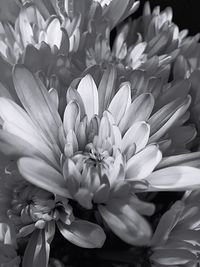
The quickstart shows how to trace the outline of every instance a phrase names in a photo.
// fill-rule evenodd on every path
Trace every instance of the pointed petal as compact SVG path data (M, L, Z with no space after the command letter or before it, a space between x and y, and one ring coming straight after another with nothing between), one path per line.
M170 167L162 169L159 170L152 173L147 179L150 185L148 191L182 191L200 188L200 169L195 168L186 166L173 166L175 167Z
M156 141L164 135L172 126L174 124L184 115L188 108L191 102L191 98L188 94L188 97L184 100L186 101L181 101L181 105L180 103L180 99L173 102L165 106L151 117L148 122L150 125L151 129L151 133L150 142L154 142ZM178 104L178 109L177 107Z
M22 267L28 267L26 266L35 267L47 267L48 265L50 249L50 246L48 242L46 242L45 233L43 230L35 230L30 239L26 248L23 259Z
M112 231L119 237L128 244L140 246L145 245L149 243L149 239L151 235L151 230L147 222L129 205L125 203L120 203L117 199L113 199L113 201L109 202L109 204L105 206L99 206L98 209L101 215Z
M116 25L124 14L124 13L126 10L129 3L129 0L123 0L123 2L120 0L114 0L116 1L111 1L108 6L105 7L104 10L103 16L109 21L111 25L111 29L116 26Z
M80 122L80 110L79 106L75 101L71 101L66 107L64 113L63 123L66 134L71 130L75 131L75 128L77 121Z
M162 155L157 145L150 145L132 157L127 163L126 175L126 179L132 180L143 179L150 175L160 161L162 157Z
M101 117L103 113L107 108L109 103L110 103L115 87L116 79L116 74L117 76L116 70L113 66L109 66L108 69L106 69L103 75L98 88L99 98L99 114Z
M51 47L52 49L55 44L58 47L56 48L60 48L62 37L62 32L60 28L61 26L60 22L58 18L54 18L49 24L46 31L48 43Z
M115 123L118 125L125 114L127 110L131 103L131 95L130 84L128 83L124 83L114 97L111 102L108 108L115 120Z
M144 148L148 142L150 132L150 128L148 124L144 122L135 122L131 127L125 134L122 140L122 150L125 154L127 152L131 145L132 146L134 143L136 146L136 152L137 152Z
M64 223L58 222L57 224L59 229L61 233L67 240L76 245L80 247L87 248L98 248L102 247L106 238L105 234L102 228L99 226L93 223L87 221L76 219L70 226L62 224Z
M154 103L154 99L152 95L150 94L142 94L136 98L132 103L128 109L125 115L121 121L119 127L123 133L129 128L131 127L134 122L141 121L146 121L149 117L153 109Z
M181 165L186 165L192 167L200 167L200 152L192 152L194 153L189 153L177 155L166 157L164 157L157 167L157 169L165 168L167 167Z
M29 70L20 65L16 65L14 69L13 76L15 86L18 96L26 110L32 119L36 124L49 139L51 142L56 143L58 142L58 131L62 124L59 114L52 102L45 87L40 80L35 77Z
M185 206L184 206L183 202L179 201L178 201L165 213L164 214L161 218L154 234L151 241L151 246L154 247L162 246L168 239L171 231L175 226L180 219L180 215L181 216Z
M21 174L26 180L35 185L54 194L57 194L64 197L68 197L70 196L69 192L66 187L66 184L63 177L59 172L49 165L43 161L41 160L32 158L24 157L25 158L21 158L18 162L18 167Z
M95 114L98 115L99 106L98 93L96 85L92 77L89 74L82 78L78 86L77 90L81 97L84 104L85 110L88 117L89 122L91 119Z

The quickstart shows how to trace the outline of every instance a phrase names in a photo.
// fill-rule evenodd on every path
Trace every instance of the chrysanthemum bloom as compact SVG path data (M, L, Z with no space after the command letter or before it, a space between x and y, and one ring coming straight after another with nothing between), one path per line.
M0 211L1 215L7 216L15 228L17 236L17 241L19 245L25 244L26 248L23 253L22 266L26 267L29 266L40 267L48 266L50 250L50 246L55 234L56 227L57 225L62 233L62 227L65 226L65 238L74 244L81 247L90 248L101 247L103 244L105 239L105 235L102 229L97 225L87 221L78 219L74 217L72 209L66 198L56 196L49 192L35 186L22 179L18 172L14 169L11 171L7 169L6 174L0 181L0 200L1 206Z
M83 1L63 0L57 1L31 1L22 6L14 27L8 23L1 23L0 32L0 53L7 62L13 64L19 61L24 63L33 71L43 70L47 74L52 73L56 75L58 71L61 76L76 77L76 73L85 69L85 55L86 47L91 45L96 36L103 32L107 32L113 28L119 21L124 19L138 8L139 2L134 0L127 0L124 4L120 1L113 1L107 6L103 7L98 3L91 0ZM72 55L68 56L70 52Z
M140 191L184 190L199 186L199 169L185 166L178 166L165 168L152 172L162 158L160 150L155 143L166 133L175 120L179 120L187 110L191 98L187 98L175 110L170 109L171 105L166 107L171 111L167 116L162 111L149 119L153 132L150 138L150 126L146 123L153 109L153 98L151 94L142 94L131 103L130 87L128 83L123 83L116 94L112 87L106 87L105 75L101 81L98 90L91 76L87 75L80 81L77 91L71 87L67 93L68 102L62 120L56 109L55 102L51 99L43 85L35 76L22 66L16 66L13 74L16 90L24 109L7 98L0 98L0 114L2 121L2 129L0 133L2 151L12 155L22 156L18 163L19 171L26 180L39 187L54 194L74 201L87 210L99 212L104 220L110 227L112 231L127 243L141 245L148 243L151 232L150 227L140 214L151 215L154 210L153 206L138 199L134 193ZM62 234L68 239L68 226L59 222L58 227ZM167 121L162 118L168 117Z
M15 232L14 227L9 223L7 219L2 219L2 215L1 213L0 228L0 265L3 267L19 267L20 265L20 258L17 254L16 250L17 248Z
M160 77L166 76L170 70L170 66L178 54L181 45L187 35L187 31L186 30L179 32L178 26L172 22L172 11L170 7L161 12L159 7L156 7L151 13L150 7L148 2L146 2L144 9L143 15L137 19L121 25L118 30L112 49L110 47L108 38L103 38L103 36L97 36L96 39L95 44L89 48L87 55L87 64L90 65L95 63L93 62L100 63L106 61L111 61L120 66L125 66L134 69L140 68L149 72L149 75Z
M168 211L162 216L151 241L152 254L150 258L152 262L153 266L192 266L198 266L200 249L199 231L200 227L199 218L200 214L199 203L199 191L196 195L196 191L193 196L193 192L190 197L185 201L179 201L174 204L169 211Z

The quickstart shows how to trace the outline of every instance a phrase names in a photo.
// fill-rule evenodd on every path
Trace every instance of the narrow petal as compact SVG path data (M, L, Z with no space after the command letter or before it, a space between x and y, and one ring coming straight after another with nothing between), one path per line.
M187 250L181 249L158 249L160 250L156 250L151 257L151 260L163 266L163 265L168 266L173 266L185 264L189 263L190 261L194 261L196 260L196 256L194 254Z
M121 121L119 125L119 127L123 134L128 128L129 128L133 125L132 124L138 121L146 121L149 117L153 109L154 103L154 99L152 95L150 94L142 94L136 98L132 103L128 109L125 115Z
M124 83L114 97L111 102L108 108L115 120L115 123L118 125L126 112L131 103L131 95L130 84L128 83Z
M136 152L137 152L144 148L146 145L148 141L150 132L150 128L148 124L144 122L137 122L133 124L125 134L122 140L122 150L125 154L127 152L131 145L132 146L134 143L136 146Z
M173 166L175 167L170 167L162 169L159 170L152 173L147 179L150 185L148 191L182 191L200 188L200 169L194 168L195 167L181 166Z
M57 194L64 197L68 197L70 196L69 192L66 187L66 184L62 175L52 167L43 161L41 160L32 158L24 157L25 158L21 158L18 162L18 167L21 174L26 180L35 185L55 194Z
M30 239L26 248L23 259L22 267L28 267L26 266L35 267L47 267L48 265L50 249L50 245L49 244L46 240L45 236L45 232L42 230L35 230Z
M29 70L20 65L16 65L14 69L13 77L15 86L18 96L22 103L24 107L32 119L50 141L50 142L57 143L58 141L58 131L62 124L60 117L56 108L53 104L48 93L48 92L44 86L41 81L34 76Z
M80 110L78 105L75 101L71 101L67 106L66 108L65 108L63 121L64 129L66 133L67 134L69 130L71 130L75 131L76 122L77 123L81 122L80 121Z
M120 0L114 0L116 1L111 1L109 5L104 8L104 14L103 14L106 19L111 23L111 30L116 25L124 14L124 13L126 10L129 3L129 0L124 0L123 2Z
M98 208L101 215L112 231L119 237L128 244L140 246L145 245L149 243L149 239L151 235L151 230L148 224L132 207L125 203L121 204L117 199L112 199L114 200L107 205L105 206L99 206Z
M76 245L80 247L87 248L101 248L103 245L105 241L106 237L104 232L102 228L99 226L93 223L84 220L80 220L76 219L71 225L65 225L59 221L57 224L59 229L61 233L67 240Z
M108 69L106 69L103 75L98 88L99 98L99 114L101 117L103 113L107 108L109 103L110 103L113 92L115 88L116 78L116 70L113 66L109 66Z
M177 109L177 106L178 102L174 101L173 105L175 105L172 109L172 107L171 103L153 115L150 119L148 123L150 124L152 137L151 135L150 140L150 142L154 142L156 141L164 135L172 126L173 125L184 115L188 108L191 102L191 98L189 95L185 100L185 101L180 104L179 105Z
M151 241L151 246L157 246L157 247L161 246L167 241L171 231L175 226L180 219L180 215L181 216L185 206L184 206L183 202L179 201L177 201L161 218L154 234Z
M192 167L200 167L200 152L192 152L194 153L189 153L177 155L166 157L164 157L157 167L157 169L165 168L167 167L181 165L186 165Z
M81 80L77 89L77 90L81 97L84 104L85 110L88 117L89 122L94 115L98 115L99 110L99 106L98 93L96 85L92 77L88 74L83 78Z
M157 145L150 145L132 157L127 163L126 175L126 179L132 180L143 179L150 175L160 161L162 157L162 155Z

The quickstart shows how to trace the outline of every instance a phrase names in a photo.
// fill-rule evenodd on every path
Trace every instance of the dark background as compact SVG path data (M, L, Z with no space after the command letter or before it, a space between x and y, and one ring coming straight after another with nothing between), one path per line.
M189 29L190 36L191 35L193 35L199 32L200 32L200 0L150 0L149 3L150 1L151 8L157 6L158 4L161 8L161 10L169 6L171 6L173 10L173 21L178 25L180 30L185 29ZM142 0L140 2L140 7L139 9L133 17L138 16L137 17L142 14L142 12L143 6L146 1Z

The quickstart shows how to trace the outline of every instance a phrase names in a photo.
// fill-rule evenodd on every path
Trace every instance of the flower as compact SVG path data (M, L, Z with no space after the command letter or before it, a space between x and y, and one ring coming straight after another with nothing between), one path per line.
M161 218L154 234L152 238L151 243L152 254L150 258L154 266L158 266L162 265L169 266L182 266L180 265L189 266L197 266L199 260L200 244L198 236L199 230L199 192L197 193L194 191L188 199L186 197L186 201L177 201Z
M72 199L85 209L94 211L96 206L98 211L114 233L128 243L133 244L146 244L151 234L150 227L140 214L151 215L154 210L152 204L143 202L136 197L135 192L147 191L180 190L191 189L199 185L199 170L193 167L181 166L167 167L154 171L161 160L162 156L158 147L155 143L169 130L174 121L182 117L189 105L190 97L183 101L173 110L173 105L166 105L170 113L160 111L151 117L147 125L147 121L153 109L154 100L151 94L142 94L132 102L129 83L123 83L116 94L112 83L107 86L103 75L98 91L92 77L88 75L81 79L77 91L71 87L67 92L67 98L68 102L62 120L54 104L43 85L33 74L22 66L17 65L13 73L16 91L24 109L17 105L11 100L4 98L0 98L0 115L2 119L1 142L1 149L9 154L22 157L18 162L19 171L26 180L43 189L61 197ZM68 232L66 226L61 222L58 226L62 234L67 238ZM111 78L112 72L107 71L104 75ZM154 131L150 137L150 129L154 124ZM169 119L163 121L163 115ZM37 102L37 109L34 108ZM164 180L159 177L166 177Z
M103 244L105 239L105 235L103 231L99 226L85 220L84 221L74 217L72 209L66 198L56 196L25 181L14 168L12 171L7 170L7 175L1 181L0 201L1 205L1 215L7 216L14 227L16 232L16 241L20 244L25 242L26 246L24 253L22 262L23 266L29 266L31 261L32 266L48 266L50 246L55 234L56 226L59 228L62 234L62 227L65 226L65 238L78 246L88 248L101 247Z

